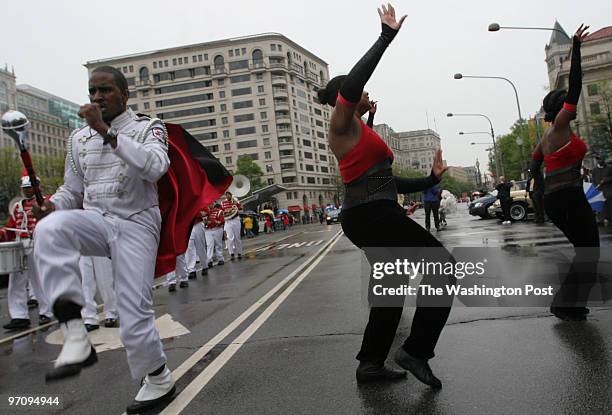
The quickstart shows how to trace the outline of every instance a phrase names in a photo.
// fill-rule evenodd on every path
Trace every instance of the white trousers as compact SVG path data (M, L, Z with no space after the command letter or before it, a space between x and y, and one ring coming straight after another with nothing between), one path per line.
M8 296L8 303L9 313L12 319L30 319L27 303L28 299L28 284L29 282L31 292L39 304L39 315L43 315L48 317L52 317L52 312L47 297L43 292L40 279L36 269L36 264L33 258L32 249L26 250L27 270L15 272L9 274Z
M105 318L110 319L118 319L116 295L115 297L114 286L112 264L110 259L106 257L93 257L81 256L79 263L85 307L80 311L85 324L99 324L98 318L97 305L95 300L96 288L99 290L101 298L104 303Z
M205 227L202 223L198 223L192 228L187 251L185 257L187 268L187 273L196 272L196 261L199 259L201 267L205 269L207 268L208 261L207 246L205 231Z
M182 254L176 257L176 266L175 271L169 272L171 273L166 274L166 282L169 284L177 284L177 276L179 281L180 282L188 280L188 276L186 267L185 254Z
M235 254L243 255L242 243L240 235L241 227L241 219L239 215L237 216L229 220L225 221L224 228L227 235L227 248L230 255Z
M205 235L206 239L207 251L207 264L212 262L216 257L217 261L224 261L223 252L222 242L223 236L223 227L218 227L210 229L206 229Z
M111 256L118 313L121 320L120 331L121 340L126 349L131 375L138 380L167 362L155 323L155 316L152 306L152 288L161 221L159 208L151 208L134 215L127 220L101 214L91 210L60 210L52 213L37 224L34 248L34 255L41 277L44 291L52 305L61 296L84 306L83 290L79 278L79 260L81 256Z

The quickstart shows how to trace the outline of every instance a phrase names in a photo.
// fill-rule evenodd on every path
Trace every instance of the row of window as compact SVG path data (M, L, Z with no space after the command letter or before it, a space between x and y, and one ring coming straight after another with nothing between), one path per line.
M182 57L172 58L172 65L174 66L188 64L189 62L189 57L187 56ZM205 54L192 55L191 59L191 63L195 63L199 62L208 61L208 53L203 53ZM159 60L153 62L153 68L158 69L156 68L169 67L169 60Z

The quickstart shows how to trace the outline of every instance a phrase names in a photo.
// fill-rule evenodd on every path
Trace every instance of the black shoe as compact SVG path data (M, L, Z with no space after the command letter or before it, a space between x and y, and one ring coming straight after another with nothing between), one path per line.
M238 254L238 260L241 260L242 258L242 254Z
M111 318L107 318L104 322L104 327L111 328L116 327L118 326L118 322L117 319Z
M212 268L213 266L213 262L212 261L208 263L208 268Z
M406 378L406 372L404 371L396 370L386 366L369 362L361 362L356 371L357 383L363 383L383 381L392 381Z
M96 351L92 345L90 353L86 360L82 362L78 363L64 365L53 369L46 373L45 378L46 382L50 382L55 381L69 377L75 376L79 374L83 368L88 367L94 364L98 361Z
M156 399L145 401L138 401L134 400L126 409L126 414L137 414L144 413L150 410L159 405L161 405L171 400L176 390L176 386L173 386L169 392L162 396Z
M51 318L44 315L40 315L39 318L39 324L42 325L46 324L51 322L52 319Z
M202 277L207 276L208 274L208 270L209 269L206 268L202 269L201 273Z
M11 319L11 321L3 326L4 329L9 330L21 330L26 329L30 327L30 319Z
M175 292L176 290L176 284L174 283L172 283L168 285L168 291L171 292Z
M98 325L100 324L87 324L86 322L85 327L87 331L88 332L92 332L90 331L98 330L100 326Z
M231 254L230 260L233 260L231 261L235 260L235 255L233 254Z
M224 261L222 260L218 262L217 265L220 266L224 265Z
M189 286L189 285L188 281L182 281L179 283L179 287L181 288L185 288Z
M434 388L438 389L442 387L441 381L434 375L426 359L420 359L409 355L401 346L396 353L394 359L397 364L403 368L409 371L420 381Z
M38 301L35 299L30 299L32 300L28 300L27 303L28 308L31 309L38 307L39 305Z
M551 306L550 312L558 318L565 321L586 321L586 316L590 311L585 307L561 307Z
M197 275L195 271L191 272L190 271L188 278L193 280L194 279L198 278L197 277Z
M439 232L443 229L440 227L439 227L435 229L437 230L435 231Z

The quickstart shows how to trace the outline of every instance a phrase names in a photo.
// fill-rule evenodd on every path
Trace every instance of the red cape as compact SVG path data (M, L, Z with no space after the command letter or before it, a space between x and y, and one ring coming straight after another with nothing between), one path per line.
M168 154L171 162L169 170L158 182L158 188L162 226L156 264L155 277L159 277L175 270L176 264L176 257L186 251L193 220L198 212L204 207L215 201L226 191L233 179L231 175L220 162L201 144L178 124L166 123L168 134Z

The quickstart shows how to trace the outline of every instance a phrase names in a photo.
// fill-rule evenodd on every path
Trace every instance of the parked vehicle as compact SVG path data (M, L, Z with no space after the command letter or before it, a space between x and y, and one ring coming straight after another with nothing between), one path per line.
M468 208L470 215L479 216L484 219L491 218L488 211L489 207L496 201L497 190L492 191L484 196L478 198L469 203Z
M529 213L534 213L533 201L530 198L526 190L527 181L519 181L514 183L514 185L510 193L512 200L510 211L510 216L512 221L519 221L526 220ZM503 216L500 201L496 200L491 206L488 211L490 216L502 219Z

